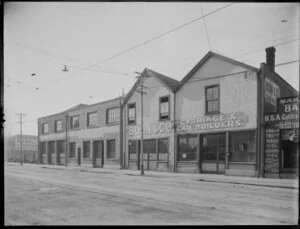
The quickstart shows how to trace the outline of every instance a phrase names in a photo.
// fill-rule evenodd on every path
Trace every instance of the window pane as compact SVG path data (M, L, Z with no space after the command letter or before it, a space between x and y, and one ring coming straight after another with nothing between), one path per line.
M58 154L62 154L65 153L65 141L63 140L59 140L61 141L57 141L57 152Z
M212 95L213 99L218 99L219 95L218 97L218 93L219 91L217 86L215 87L213 87L213 97Z
M168 119L169 117L169 98L167 97L163 97L165 98L161 98L160 101L160 119Z
M213 111L213 103L212 105L213 102L212 101L208 101L207 104L207 112L209 113Z
M179 140L178 160L183 160L192 161L197 159L197 136L181 136Z
M256 150L255 133L254 131L250 131L248 132L241 132L231 133L230 157L230 161L249 162L255 162L256 158Z
M116 141L114 140L108 140L107 143L107 158L115 158L116 154Z
M94 113L89 113L88 116L88 126L96 126L98 122L98 113L96 112L92 112Z
M135 121L135 104L132 104L128 106L128 119L129 123L134 123Z
M107 110L107 122L108 124L113 123L118 123L120 118L120 109L118 108L111 108Z
M75 156L75 142L71 142L70 144L69 142L69 156L70 158L74 158Z
M79 116L73 116L75 117L71 117L71 128L75 128L79 127Z
M207 88L206 91L206 98L208 99L212 99L213 97L213 89L211 88Z
M218 100L214 100L213 102L212 100L212 111L214 112L218 112L219 110L219 104Z

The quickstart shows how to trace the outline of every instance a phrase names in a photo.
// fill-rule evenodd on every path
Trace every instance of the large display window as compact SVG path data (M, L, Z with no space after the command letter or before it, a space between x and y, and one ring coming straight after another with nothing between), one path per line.
M197 140L197 135L186 135L182 136L179 136L178 147L178 161L196 161L197 159L197 145L198 147Z
M229 161L232 162L256 162L256 141L255 132L254 130L252 131L245 131L231 132L230 135L230 154Z

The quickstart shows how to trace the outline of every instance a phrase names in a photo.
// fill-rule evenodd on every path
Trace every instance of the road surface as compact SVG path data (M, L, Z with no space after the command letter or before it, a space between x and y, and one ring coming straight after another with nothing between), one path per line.
M232 184L225 183L207 182L181 178L177 180L166 177L145 177L129 175L92 172L84 172L77 170L61 170L45 168L35 165L5 165L5 225L245 225L298 225L298 190L294 189Z

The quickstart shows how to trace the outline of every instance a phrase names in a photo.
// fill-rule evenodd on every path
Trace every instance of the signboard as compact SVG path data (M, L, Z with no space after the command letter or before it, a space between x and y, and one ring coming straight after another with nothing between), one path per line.
M36 139L22 139L22 150L33 150L33 151L38 149L38 143ZM15 142L15 150L21 150L21 139L16 139Z
M265 78L265 85L264 89L265 93L265 101L271 104L276 107L277 102L277 98L281 97L280 96L280 90L279 86L272 81L268 78Z
M297 139L297 131L293 131L299 129L299 99L296 97L288 97L286 98L279 98L277 102L278 106L277 107L277 113L274 113L265 115L266 128L265 139L265 172L270 173L278 173L279 171L280 142L280 131L283 130L281 134L285 135L289 134L289 137ZM289 133L293 133L296 132L295 136ZM288 131L286 130L291 129Z
M247 115L243 112L235 112L235 113L208 115L203 116L192 119L181 120L173 122L170 121L158 123L146 124L144 126L144 134L157 134L168 133L172 131L176 130L176 132L195 132L211 130L237 128L245 126L249 119ZM128 126L128 133L130 136L134 135L138 135L141 133L140 126Z

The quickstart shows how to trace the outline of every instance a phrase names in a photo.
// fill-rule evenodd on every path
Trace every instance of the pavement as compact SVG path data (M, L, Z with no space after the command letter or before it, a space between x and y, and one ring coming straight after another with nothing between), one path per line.
M298 189L299 187L299 179L281 179L261 178L253 177L235 176L231 176L215 174L201 174L179 173L162 172L154 171L145 171L145 176L148 177L166 178L173 179L177 179L194 180L204 182L212 182L225 183L238 184L260 186L281 188ZM68 165L69 166L58 165L32 164L23 164L23 166L36 166L47 169L72 170L84 172L101 173L111 174L128 175L139 176L141 172L136 170L120 169L98 168L78 166L74 166ZM19 165L21 164L15 163L5 163L8 165Z

